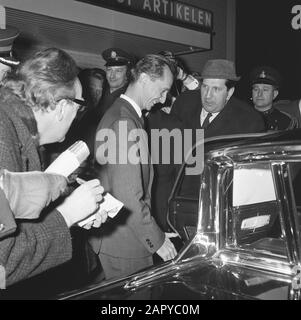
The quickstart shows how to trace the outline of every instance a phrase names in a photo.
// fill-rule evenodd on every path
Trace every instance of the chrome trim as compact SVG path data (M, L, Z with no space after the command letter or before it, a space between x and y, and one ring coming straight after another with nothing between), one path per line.
M220 261L221 265L229 265L242 266L246 268L254 268L286 275L293 276L294 272L292 270L291 264L287 261L286 257L280 259L271 254L264 254L263 252L259 252L248 250L236 248L227 248L217 252L214 258L214 262Z
M289 168L288 164L284 162L278 163L272 162L271 165L276 186L277 186L276 191L277 199L279 199L280 213L280 217L282 232L286 239L287 252L288 256L289 263L293 265L300 265L300 256L301 258L299 231L297 225L298 218L296 209L293 203L295 203L292 184L290 176Z

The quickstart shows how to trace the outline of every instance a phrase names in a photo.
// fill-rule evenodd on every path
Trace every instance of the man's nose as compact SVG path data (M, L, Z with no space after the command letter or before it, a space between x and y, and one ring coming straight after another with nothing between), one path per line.
M111 72L110 70L109 78L115 78L116 74L116 73L113 69Z
M211 98L212 94L212 89L211 88L207 88L205 92L205 98L207 99Z
M257 93L258 98L259 97L263 96L263 90L259 89Z

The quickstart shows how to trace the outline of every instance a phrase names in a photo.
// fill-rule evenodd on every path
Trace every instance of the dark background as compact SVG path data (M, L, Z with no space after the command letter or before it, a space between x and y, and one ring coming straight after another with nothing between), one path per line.
M291 13L292 9L294 5L301 5L301 1L283 0L278 0L274 1L268 0L237 0L236 4L237 10L236 41L236 59L237 73L242 76L241 80L236 89L236 96L247 100L250 96L249 74L252 68L259 65L269 65L276 68L282 76L282 84L278 99L294 99L301 98L301 29L297 30L293 29L291 24L292 18L296 15Z

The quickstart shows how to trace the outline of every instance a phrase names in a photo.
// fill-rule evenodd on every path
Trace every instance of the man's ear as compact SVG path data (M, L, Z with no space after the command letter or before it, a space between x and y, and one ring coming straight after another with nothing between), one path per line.
M278 97L279 92L276 88L273 93L273 100L276 99L277 95Z
M56 116L58 121L62 121L64 117L65 111L66 106L67 108L67 100L65 99L63 99L59 101L56 105L55 112L56 110Z
M232 96L235 90L235 88L233 87L229 89L228 92L226 100L228 101Z
M146 84L149 79L149 75L143 72L142 72L139 77L139 80L142 84Z

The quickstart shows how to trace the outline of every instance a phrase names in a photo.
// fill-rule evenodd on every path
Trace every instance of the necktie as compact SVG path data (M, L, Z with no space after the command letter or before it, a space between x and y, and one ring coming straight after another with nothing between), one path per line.
M209 119L212 115L213 114L209 112L206 117L201 127L203 128L201 129L206 129L209 125L210 124Z

